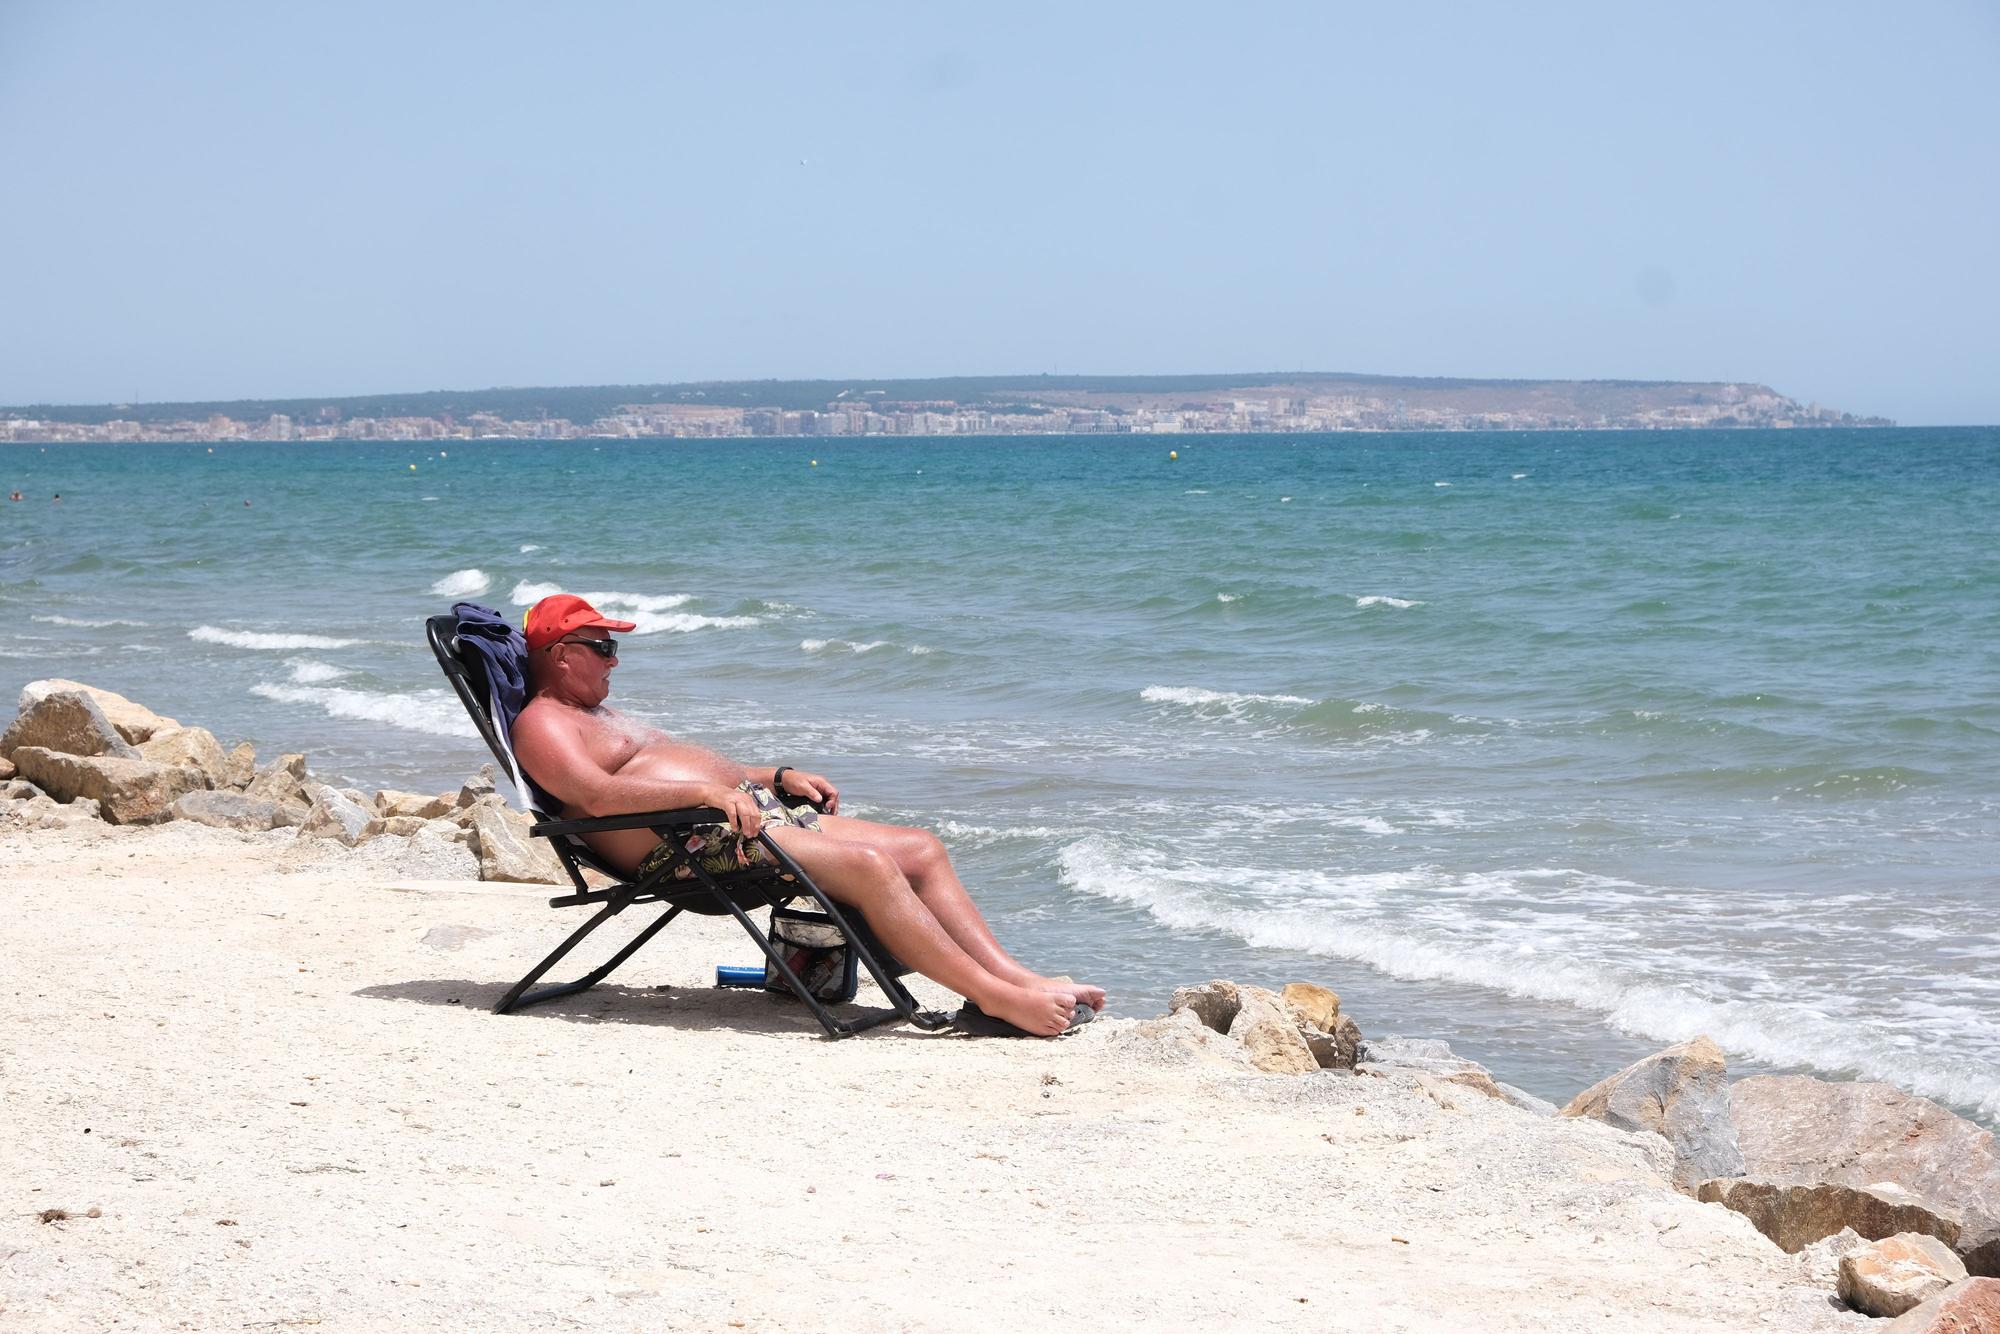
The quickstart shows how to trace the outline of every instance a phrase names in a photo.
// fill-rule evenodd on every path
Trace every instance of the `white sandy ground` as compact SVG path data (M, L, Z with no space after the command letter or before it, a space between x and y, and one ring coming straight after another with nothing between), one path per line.
M1407 1079L1334 1073L1292 1078L1244 1073L1107 1019L1055 1044L930 1036L894 1027L827 1043L795 1003L709 987L713 965L754 957L733 923L683 919L596 993L517 1016L494 1017L489 1004L582 914L545 907L546 889L394 879L395 868L331 848L181 825L0 834L0 1326L7 1329L844 1330L1132 1329L1430 1331L1832 1330L1863 1324L1738 1216L1668 1190L1640 1141L1596 1124L1542 1119L1467 1092L1450 1111ZM1393 1015L1359 1015L1364 1030L1393 1028Z

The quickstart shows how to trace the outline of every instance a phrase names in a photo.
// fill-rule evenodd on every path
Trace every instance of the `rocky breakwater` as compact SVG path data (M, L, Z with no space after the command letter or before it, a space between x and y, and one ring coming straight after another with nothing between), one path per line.
M253 746L243 742L226 751L211 732L161 715L119 694L70 680L31 681L22 691L15 720L0 735L0 823L50 828L95 824L151 825L180 819L257 836L284 830L289 836L353 849L382 840L402 840L413 863L462 867L482 880L566 885L567 877L546 844L529 836L530 818L497 793L491 764L453 793L430 794L336 788L315 778L302 754L285 754L259 768Z

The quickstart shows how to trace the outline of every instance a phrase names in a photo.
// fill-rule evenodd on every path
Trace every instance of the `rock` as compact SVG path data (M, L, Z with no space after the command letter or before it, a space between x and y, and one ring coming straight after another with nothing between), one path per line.
M363 841L383 836L391 836L407 838L428 827L430 822L417 817L404 815L388 816L379 815L370 819L363 831Z
M1177 988L1170 997L1169 1014L1189 1010L1206 1026L1218 1033L1228 1034L1240 1008L1241 998L1237 984L1226 980L1218 979L1197 986Z
M285 754L255 775L244 789L244 795L253 799L273 802L281 807L298 807L300 819L290 823L301 823L310 801L302 786L307 772L303 754Z
M1840 1258L1837 1292L1851 1306L1871 1316L1890 1317L1902 1315L1966 1276L1965 1267L1951 1248L1932 1236L1907 1232L1864 1244Z
M59 801L97 800L104 820L116 824L150 823L169 818L173 801L202 785L199 776L190 769L156 764L145 760L100 756L82 757L26 745L15 752L14 760L21 773Z
M1622 1129L1651 1131L1665 1137L1676 1153L1675 1184L1689 1190L1704 1180L1742 1175L1745 1165L1730 1116L1730 1098L1724 1056L1712 1041L1703 1035L1640 1060L1578 1095L1560 1114L1566 1117L1590 1117Z
M2000 1281L1990 1277L1974 1277L1957 1284L1876 1330L1871 1334L1992 1334L2000 1329Z
M1340 998L1336 992L1314 984L1295 982L1286 984L1281 993L1283 1001L1295 1012L1301 1022L1322 1033L1331 1034L1340 1012Z
M264 832L281 826L283 822L280 809L275 803L257 800L234 791L191 791L175 801L172 808L173 817L215 827L248 832Z
M413 817L424 820L434 819L448 814L455 809L455 801L450 797L392 790L377 791L374 797L375 810L382 816Z
M86 798L64 804L40 792L26 800L0 802L0 811L21 825L38 829L55 829L97 822L101 817L99 802Z
M204 787L228 787L229 762L213 734L200 727L181 727L160 730L138 748L141 756L156 763L192 767L202 775Z
M1800 1270L1812 1287L1833 1288L1838 1284L1840 1259L1851 1250L1870 1243L1851 1228L1843 1228L1839 1232L1803 1247L1797 1254Z
M1700 1201L1721 1204L1742 1215L1788 1254L1849 1227L1866 1239L1874 1240L1905 1232L1925 1233L1954 1246L1960 1231L1956 1220L1940 1214L1924 1200L1887 1182L1866 1188L1829 1183L1786 1183L1747 1178L1726 1178L1701 1182L1695 1193Z
M29 682L22 690L17 710L24 712L50 694L63 691L79 691L90 696L103 712L124 741L135 746L149 740L157 731L179 726L176 720L162 716L120 694L67 679L53 678Z
M1183 1008L1163 1016L1137 1022L1131 1029L1134 1039L1167 1044L1202 1064L1243 1069L1250 1067L1248 1055L1240 1044L1207 1026L1192 1008Z
M477 834L473 829L452 818L438 818L426 821L422 833L424 837L442 840L464 848L476 850Z
M1540 1116L1555 1116L1559 1110L1552 1102L1538 1097L1510 1084L1496 1080L1494 1082L1500 1097L1512 1105Z
M19 748L31 746L73 756L107 756L130 760L140 756L122 737L93 698L80 689L49 692L21 712L0 737L0 757L12 759Z
M16 771L10 759L0 758L0 783L13 779Z
M1319 1063L1299 1033L1297 1021L1278 995L1260 987L1243 986L1238 988L1240 1004L1228 1031L1230 1036L1243 1044L1255 1068L1266 1073L1281 1074L1301 1074L1319 1070Z
M225 756L223 780L218 786L225 786L239 791L247 786L255 777L255 748L248 742L241 742Z
M476 836L473 846L480 860L480 879L487 881L560 884L568 882L556 857L545 846L533 843L519 831L503 807L483 804L473 807L472 826Z
M26 779L13 777L0 784L0 798L15 800L27 800L47 794Z
M343 793L324 784L312 783L305 788L311 799L311 806L303 823L299 827L301 837L329 838L349 847L356 846L363 841L366 829L373 817L367 808L349 798Z
M1488 1073L1482 1065L1456 1055L1443 1040L1410 1038L1393 1035L1363 1040L1357 1036L1357 1060L1363 1064L1414 1070L1445 1075L1466 1072Z
M1826 1081L1804 1076L1757 1076L1737 1081L1731 1088L1732 1115L1745 1163L1743 1174L1769 1180L1822 1181L1865 1187L1880 1182L1896 1183L1956 1218L1961 1226L1958 1249L1972 1275L2000 1276L2000 1151L1993 1134L1929 1101L1880 1083Z
M1336 1045L1336 1057L1333 1068L1356 1069L1360 1049L1364 1040L1357 1023L1351 1016L1343 1014L1338 1017L1332 1032Z
M481 768L478 774L466 781L457 796L455 804L458 809L467 809L478 803L481 798L497 795L495 785L496 767L489 762Z

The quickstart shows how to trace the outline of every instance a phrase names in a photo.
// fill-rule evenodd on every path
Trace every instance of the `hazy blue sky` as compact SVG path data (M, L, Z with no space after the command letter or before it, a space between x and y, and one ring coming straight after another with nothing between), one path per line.
M1995 326L2000 300L2000 9L1990 3L1652 5L762 5L108 4L0 2L0 402L204 398L726 377L1310 369L1486 376L1740 379L1904 422L2000 422Z

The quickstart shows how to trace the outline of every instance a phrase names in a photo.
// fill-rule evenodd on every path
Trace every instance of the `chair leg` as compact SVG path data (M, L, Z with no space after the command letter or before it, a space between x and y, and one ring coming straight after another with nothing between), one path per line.
M575 994L595 986L650 940L683 910L674 905L636 936L599 968L572 982L528 991L542 976L594 930L627 907L630 899L614 899L569 936L563 943L516 984L494 1008L494 1013L501 1014Z

